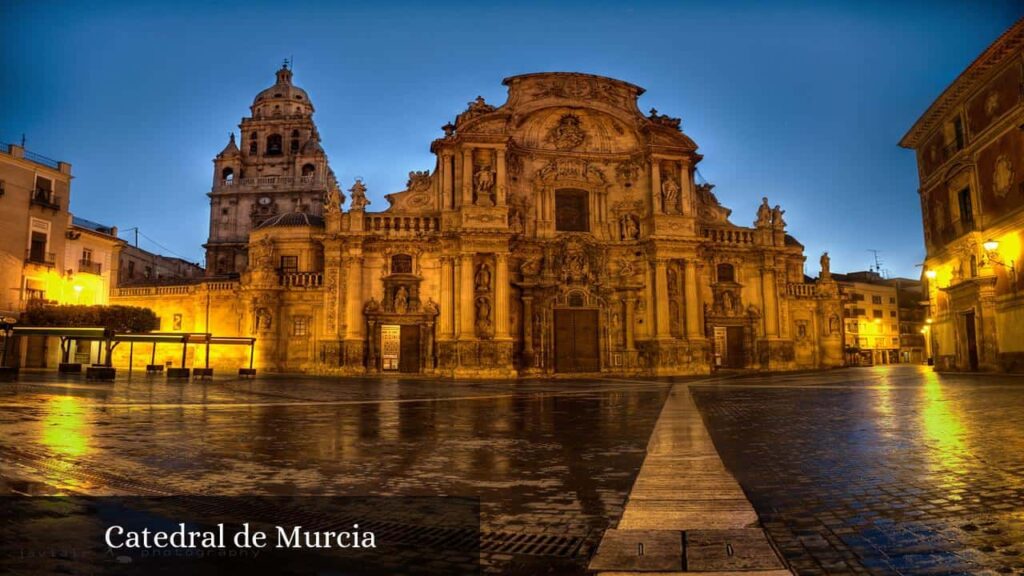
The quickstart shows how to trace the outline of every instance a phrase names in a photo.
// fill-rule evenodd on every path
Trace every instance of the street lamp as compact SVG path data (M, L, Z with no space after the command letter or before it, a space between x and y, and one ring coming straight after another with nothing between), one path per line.
M925 275L928 279L933 280L937 277L937 271L933 269L929 269L925 271Z
M999 242L990 238L983 243L983 248L985 249L988 262L996 264L1005 268L1009 271L1011 290L1016 291L1017 280L1016 276L1015 261L1011 259L1008 263L998 254Z

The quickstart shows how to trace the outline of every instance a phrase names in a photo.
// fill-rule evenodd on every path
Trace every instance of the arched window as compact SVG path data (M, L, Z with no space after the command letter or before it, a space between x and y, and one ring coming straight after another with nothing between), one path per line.
M408 274L412 273L412 255L398 254L392 257L391 262L391 274Z
M308 163L303 165L301 174L303 177L312 176L315 171L315 167L312 163Z
M249 153L253 155L258 154L258 137L257 133L253 132L250 137Z
M717 277L718 282L735 282L735 273L733 265L725 263L718 265L716 269Z
M226 167L222 170L221 177L225 182L232 182L234 178L234 170L230 167Z
M299 149L299 131L294 129L291 133L290 148L291 153L297 153Z
M266 149L265 154L269 156L278 155L282 155L282 137L278 134L272 134L267 137Z

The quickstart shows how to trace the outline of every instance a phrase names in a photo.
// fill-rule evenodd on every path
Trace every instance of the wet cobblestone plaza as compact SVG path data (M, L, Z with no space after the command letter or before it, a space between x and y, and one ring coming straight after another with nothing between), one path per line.
M178 383L136 375L108 385L27 373L21 382L0 387L0 474L5 492L140 495L446 495L480 497L484 544L481 555L489 573L581 573L605 529L617 525L671 382L611 379L492 382L264 377L255 380ZM724 463L737 478L777 548L798 574L1024 574L1024 377L937 375L924 367L897 366L769 376L728 374L689 380L691 392ZM510 553L500 542L535 535L556 536L561 544L538 553Z
M778 548L798 574L1024 574L1024 378L1012 376L937 375L924 367L898 366L841 370L830 374L808 374L736 379L714 387L694 387L694 395L722 458L738 479Z

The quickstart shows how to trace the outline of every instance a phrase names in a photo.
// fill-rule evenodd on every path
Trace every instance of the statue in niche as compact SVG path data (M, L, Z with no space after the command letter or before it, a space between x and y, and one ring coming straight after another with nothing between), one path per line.
M485 262L480 264L477 268L475 276L475 289L478 291L489 291L491 283L491 273L489 264Z
M408 290L403 286L399 286L394 295L394 312L401 314L405 314L408 310Z
M777 230L781 230L785 227L786 223L783 219L783 215L786 211L781 209L780 205L776 205L772 210L772 227Z
M350 210L355 211L363 211L370 202L366 197L365 193L367 189L360 179L356 179L354 185L350 190L351 196Z
M473 176L474 188L476 195L476 204L482 206L491 206L494 204L491 196L495 181L495 173L488 164L480 167Z
M510 231L514 234L523 234L525 231L524 216L521 210L517 207L513 207L510 209L508 221Z
M836 314L832 314L829 318L828 327L829 325L829 334L835 334L839 332L839 318Z
M267 308L258 308L256 312L256 329L260 331L269 331L272 327L272 316Z
M476 306L476 326L479 332L485 334L489 332L491 324L491 305L489 299L486 297L482 296L477 298L475 302Z
M767 197L763 197L762 202L757 211L757 220L755 224L757 228L765 228L771 226L772 216L772 211L769 205Z
M678 291L678 276L674 267L669 266L666 271L667 282L667 286L669 293L674 293Z
M624 214L621 219L621 224L622 230L621 234L622 240L638 240L640 231L636 216L632 214Z
M663 212L666 214L673 214L678 213L678 205L680 189L673 176L668 176L662 183L662 192Z

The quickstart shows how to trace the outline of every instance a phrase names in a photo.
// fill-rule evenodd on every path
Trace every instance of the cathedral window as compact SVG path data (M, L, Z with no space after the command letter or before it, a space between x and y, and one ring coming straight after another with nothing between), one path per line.
M298 271L298 256L281 256L280 263L281 273L286 274L290 273L294 273Z
M299 149L299 134L298 130L293 130L291 134L290 149L291 153L297 153Z
M249 152L252 156L258 153L258 136L255 132L251 134L250 139Z
M555 223L557 231L585 232L589 230L588 193L584 190L570 189L564 189L555 191Z
M302 168L302 176L305 177L312 176L315 171L315 165L307 163Z
M227 167L222 170L221 176L223 181L227 182L232 182L234 178L234 172L231 167Z
M272 134L267 137L266 149L265 154L269 156L280 155L282 154L282 138L280 134Z
M305 316L297 316L293 318L293 336L308 336L308 318Z
M717 266L716 270L718 282L735 282L735 272L734 267L730 264L724 263Z
M408 274L412 273L412 256L404 254L397 254L392 257L391 262L391 273L396 274Z

